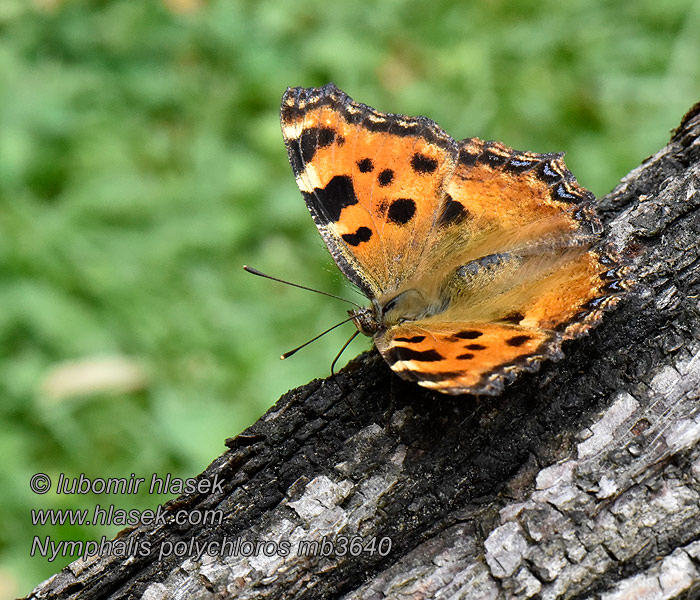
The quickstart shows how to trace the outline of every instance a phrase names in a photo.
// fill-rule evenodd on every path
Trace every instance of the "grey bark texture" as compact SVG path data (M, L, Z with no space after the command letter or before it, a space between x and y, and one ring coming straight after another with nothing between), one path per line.
M478 600L504 598L602 598L606 600L700 598L700 104L689 112L667 146L630 173L599 205L612 242L629 261L637 286L588 337L566 343L564 360L545 363L537 374L524 374L498 398L447 397L396 379L376 352L364 353L333 379L316 381L286 394L254 426L227 442L228 449L199 477L223 481L223 490L183 496L169 504L169 511L222 509L226 516L222 526L140 526L120 534L122 540L207 544L213 555L121 558L110 556L74 562L35 589L29 598L174 598L210 600L224 598L461 598ZM252 557L244 542L267 542ZM319 541L318 551L300 551L299 543ZM230 544L223 553L215 550L225 540Z

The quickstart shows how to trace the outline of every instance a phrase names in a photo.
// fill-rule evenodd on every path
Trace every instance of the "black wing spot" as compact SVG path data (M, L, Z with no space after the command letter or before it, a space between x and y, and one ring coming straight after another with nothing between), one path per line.
M444 359L443 356L433 349L423 351L419 351L404 347L393 347L385 354L385 358L388 363L392 365L399 361L408 361L431 362L440 361Z
M602 290L605 292L618 292L624 289L622 282L615 280L617 281L612 281L604 286L603 286Z
M459 202L455 201L448 195L446 195L446 202L443 207L438 222L438 226L446 226L453 223L458 223L463 221L469 217L469 213L465 207Z
M458 359L464 360L468 360L474 358L475 355L471 353L463 353L465 354L461 354L456 357Z
M517 347L522 345L531 339L531 337L527 335L517 335L507 340L507 344L511 346Z
M553 185L559 182L562 178L562 174L555 170L551 162L547 161L543 161L538 168L538 173L539 177L549 185Z
M296 178L303 172L304 168L304 164L302 158L301 150L299 146L298 139L293 141L289 142L288 147L289 158L292 169Z
M560 201L572 203L577 203L583 200L581 197L567 189L567 188L563 183L559 183L556 187L552 189L552 198Z
M304 164L310 162L313 158L318 148L322 148L331 145L335 139L336 131L330 128L323 128L315 127L304 130L300 137L299 143L301 158Z
M484 333L477 330L464 330L459 332L452 335L450 339L452 341L462 340L467 339L475 339L481 337Z
M363 242L367 242L372 236L372 230L364 226L360 226L354 233L350 234L347 233L342 235L342 239L352 246L357 246Z
M336 138L336 130L329 128L318 128L318 147L325 147L333 143Z
M583 308L592 309L597 309L601 306L605 304L608 299L607 297L600 297L602 298L598 298L585 302L582 306Z
M358 168L361 173L365 173L373 171L374 167L372 160L369 158L365 158L357 161Z
M414 343L418 343L424 340L426 336L419 335L415 335L417 336L409 337L398 337L394 338L394 340L399 342Z
M465 374L459 371L448 371L428 373L424 372L405 369L400 371L400 376L405 379L412 381L425 381L440 382L449 379L455 379Z
M469 344L465 346L465 349L473 350L477 351L486 349L486 346L485 346L481 344L477 344L473 343L475 344Z
M499 167L503 165L508 161L508 157L500 154L495 153L489 150L484 150L477 158L478 162L482 163L487 164L493 167Z
M459 153L459 157L458 159L460 164L467 166L475 166L478 156L478 155L469 152L462 148Z
M421 174L434 172L437 169L438 161L421 153L415 153L411 159L411 165L414 171Z
M414 200L410 199L401 198L393 201L389 207L387 214L389 220L398 225L403 225L409 222L414 216L416 209L416 204Z
M385 169L379 173L378 178L378 182L381 187L385 187L391 184L394 178L394 174L393 170L389 169Z
M527 171L531 169L537 164L537 160L527 160L523 159L511 158L504 166L504 170L515 173L521 173Z
M525 317L524 313L516 312L512 312L498 321L513 324L519 324Z
M343 209L347 207L358 203L354 190L351 177L343 175L339 175L332 178L328 183L325 188L315 188L312 193L303 193L307 204L313 208L318 205L320 209L315 211L323 224L330 222L337 222Z
M610 269L600 274L599 277L601 280L605 281L617 279L623 276L622 269L618 267Z

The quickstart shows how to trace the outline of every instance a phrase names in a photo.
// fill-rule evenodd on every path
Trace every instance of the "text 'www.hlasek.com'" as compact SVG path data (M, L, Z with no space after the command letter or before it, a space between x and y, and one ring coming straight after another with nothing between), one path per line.
M160 559L170 556L200 559L205 556L240 557L276 556L285 557L295 555L307 557L316 556L330 557L388 555L392 545L391 538L339 534L315 536L311 539L296 535L291 539L249 539L244 535L236 536L222 535L214 539L199 540L194 537L185 539L152 541L145 531L110 539L103 535L99 540L57 540L48 535L34 535L29 554L46 558L49 562L66 557L89 559L96 556L137 557L155 556ZM73 509L39 508L30 510L32 526L116 526L134 528L138 526L164 527L170 524L177 526L179 531L193 526L210 532L224 523L224 512L216 509L177 508L173 505L159 505L154 509L120 509L113 504L96 503L94 508ZM167 474L163 478L154 473L149 481L132 474L126 478L89 478L83 474L78 477L69 477L60 473L55 485L49 476L38 472L30 479L30 487L35 494L44 495L52 489L59 495L128 495L145 491L149 494L200 494L223 493L222 481L216 475L211 479L180 479Z

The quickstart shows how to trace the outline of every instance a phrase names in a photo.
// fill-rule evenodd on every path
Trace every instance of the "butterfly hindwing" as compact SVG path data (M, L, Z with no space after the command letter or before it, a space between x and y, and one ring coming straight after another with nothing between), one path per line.
M552 348L553 334L542 330L506 323L465 322L459 323L424 323L416 322L397 326L375 337L375 343L388 364L398 375L428 388L451 394L493 394L502 391L504 383L512 379L517 372L534 369L544 358L556 356L557 351Z

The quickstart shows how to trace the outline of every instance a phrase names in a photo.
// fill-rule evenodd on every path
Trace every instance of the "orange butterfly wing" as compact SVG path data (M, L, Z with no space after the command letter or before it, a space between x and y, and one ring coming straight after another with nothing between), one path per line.
M436 215L444 201L444 188L455 167L458 151L454 140L429 119L379 113L370 107L355 102L330 83L322 88L289 88L283 97L281 114L282 130L290 161L299 187L315 222L334 259L346 276L370 297L377 297L384 291L397 288L411 276L420 256L429 244L429 235Z
M494 394L498 392L521 371L536 369L544 358L558 358L560 354L553 335L545 330L529 330L506 323L463 322L459 323L404 324L396 327L374 339L378 348L392 369L403 378L414 381L425 387L446 393Z

